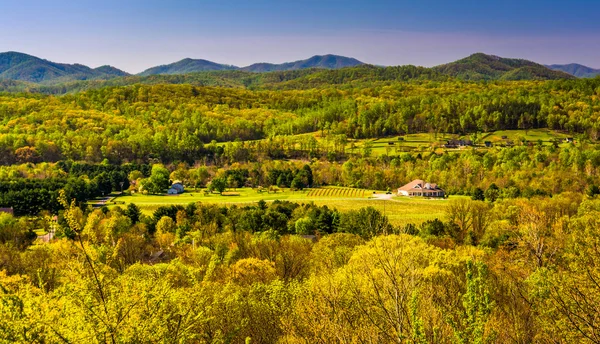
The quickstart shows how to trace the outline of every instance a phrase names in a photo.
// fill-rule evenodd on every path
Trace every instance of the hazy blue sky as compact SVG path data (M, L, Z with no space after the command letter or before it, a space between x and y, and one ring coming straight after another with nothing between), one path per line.
M351 56L368 63L387 65L413 64L431 66L455 60L476 52L531 59L545 64L578 62L600 69L600 0L545 1L539 0L501 1L419 0L407 1L374 0L368 1L342 0L222 0L218 1L92 0L64 1L0 0L0 51L20 51L58 62L80 63L95 67L108 63L134 74L154 65L174 62L186 57L207 59L217 62L242 66L257 62L281 62L302 59L317 54L331 53Z

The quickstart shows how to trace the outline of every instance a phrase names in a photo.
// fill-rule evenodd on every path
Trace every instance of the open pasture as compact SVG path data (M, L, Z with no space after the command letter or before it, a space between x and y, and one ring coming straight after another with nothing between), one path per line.
M235 191L240 196L224 196L216 194L206 195L202 192L191 192L173 196L149 195L136 194L117 198L119 205L110 205L124 207L129 203L136 203L145 215L150 215L161 206L170 205L184 205L197 202L226 205L241 205L255 203L261 200L269 202L276 200L284 200L301 203L313 203L320 206L327 206L343 212L360 209L364 207L371 206L379 210L387 216L392 224L399 226L410 223L419 224L425 221L437 218L443 219L449 200L458 198L463 196L450 196L450 199L431 199L400 197L385 200L373 197L373 190L333 187L325 187L298 191L291 191L287 189L276 193L258 192L254 189L248 188L240 188Z
M444 150L455 151L460 151L460 148L455 148L447 149L443 148L444 144L449 140L472 140L475 138L470 135L460 135L440 134L436 135L428 133L422 133L418 134L411 134L374 139L357 140L353 141L355 152L362 152L367 142L371 144L371 153L373 156L388 155L397 155L404 152L419 151L425 151L429 150L433 147ZM535 144L541 141L545 145L553 144L553 141L558 140L564 145L564 140L568 137L573 137L564 133L547 129L532 129L530 130L505 130L479 134L475 145L477 149L488 149L484 144L486 140L497 146L505 144L509 144L519 145L524 140ZM352 152L350 143L346 150Z
M516 144L522 140L535 143L539 141L546 145L552 144L552 141L557 140L557 139L563 141L568 137L572 137L567 134L547 129L533 129L531 130L505 130L486 133L481 136L481 141L489 141L495 144L501 144L509 140Z

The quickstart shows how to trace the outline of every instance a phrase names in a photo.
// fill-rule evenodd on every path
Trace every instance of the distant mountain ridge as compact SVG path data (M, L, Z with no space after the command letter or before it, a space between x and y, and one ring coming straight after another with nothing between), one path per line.
M462 59L431 68L411 69L402 69L398 75L387 67L369 65L353 58L336 55L316 55L304 60L278 64L268 63L257 63L242 68L230 65L216 63L208 60L187 58L174 63L150 68L134 76L139 78L200 73L224 72L230 73L268 74L267 79L284 78L278 82L295 80L292 84L304 80L309 83L315 83L307 74L315 74L321 71L331 71L335 74L325 74L325 79L338 80L354 80L358 70L371 80L392 80L405 79L407 75L414 72L416 77L423 79L429 77L436 79L443 77L454 77L458 79L474 81L489 80L538 80L573 79L577 75L589 75L598 71L587 67L575 64L563 66L561 70L554 70L540 64L522 59L505 58L481 53L477 53ZM53 85L85 81L92 87L103 84L97 81L127 78L110 84L130 83L137 79L122 70L106 65L94 69L80 64L68 64L56 63L33 56L16 52L0 53L0 80L10 80L34 84ZM204 75L200 78L206 83L229 85L235 79L234 84L243 86L254 85L257 79L250 75L234 74L233 80L229 77ZM3 83L7 87L22 89L35 87L12 83ZM369 68L352 71L348 76L345 70L363 66ZM270 75L274 73L289 73L285 75Z
M0 53L0 79L5 79L39 83L53 81L66 81L96 79L104 79L119 76L130 75L113 67L105 66L95 69L79 64L68 64L56 63L23 53L15 52Z
M286 71L314 68L329 69L337 69L362 65L364 65L364 63L356 59L337 55L328 54L326 55L316 55L304 60L301 60L279 64L265 63L257 63L240 69L244 71L255 72Z
M152 67L138 74L139 76L143 76L163 74L171 75L178 74L186 74L196 72L230 70L236 70L240 68L234 66L216 63L214 62L201 59L195 59L187 58L174 63Z
M596 69L579 64L575 63L567 64L562 65L558 64L548 65L545 66L553 70L560 71L567 73L580 78L591 78L600 75L600 69Z
M575 77L565 72L552 70L540 64L530 61L522 59L504 58L492 55L487 55L483 53L477 53L465 58L446 64L433 67L438 72L465 80L539 80L570 79Z
M127 76L131 75L130 74L119 69L115 67L107 65L106 65L95 68L94 70L107 75L111 75L119 77Z
M163 65L150 68L137 75L144 76L164 74L168 75L181 74L210 71L239 70L257 73L277 71L287 71L316 68L327 69L336 69L348 67L352 67L365 64L357 59L336 55L329 54L327 55L316 55L304 60L301 60L279 64L267 63L258 63L243 67L221 64L201 59L193 59L187 58L171 64Z

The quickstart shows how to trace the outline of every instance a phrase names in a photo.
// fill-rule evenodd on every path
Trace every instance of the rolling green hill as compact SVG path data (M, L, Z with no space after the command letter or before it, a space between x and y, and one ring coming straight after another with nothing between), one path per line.
M448 79L448 77L430 68L412 66L412 65L389 67L381 67L370 65L360 65L360 66L345 68L334 70L315 70L310 73L292 79L269 83L267 82L263 83L263 88L280 89L305 89L344 85L352 87L368 84L379 83L384 83L415 80L434 80L439 81Z
M562 79L570 79L575 78L571 75L560 71L554 71L540 64L528 60L520 59L505 58L481 53L477 53L463 59L450 63L434 67L433 69L443 74L456 77L465 80L547 80Z
M353 58L328 54L330 55L317 55L307 59L279 64L265 63L257 63L246 67L240 68L235 66L217 63L201 59L192 59L188 58L171 64L154 67L148 69L138 75L143 76L163 74L173 75L174 74L185 74L197 72L235 70L239 70L247 72L260 73L278 71L288 71L317 68L320 69L335 69L358 66L364 64Z
M263 63L258 63L245 67L241 68L241 70L253 72L289 71L294 70L315 68L328 69L336 69L348 67L353 67L365 64L364 63L353 58L329 54L327 55L317 55L307 59L291 62L279 64Z
M49 94L57 94L74 93L87 90L113 86L125 86L137 84L155 85L160 84L187 84L195 86L209 86L235 88L264 89L303 89L346 86L353 87L369 84L416 80L433 80L442 81L450 78L429 68L410 66L386 67L380 67L369 65L361 65L356 67L351 67L333 70L325 70L316 68L299 70L258 73L247 72L239 70L209 71L184 74L161 74L145 76L131 76L119 77L107 80L91 80L73 81L55 85L24 83L0 83L0 91L17 92L29 92Z
M101 79L106 79L124 75L125 73L113 67L102 67L95 69L79 64L68 64L56 63L33 56L16 52L0 53L0 79L15 80L38 83L49 83L64 82L76 80Z
M130 75L111 66L104 66L93 69L80 65L57 64L28 55L16 53L0 53L0 78L6 81L0 84L0 91L15 92L28 92L50 94L63 94L114 86L124 86L136 84L189 84L195 86L210 86L234 88L265 89L302 89L336 87L358 87L416 80L445 81L454 78L470 81L501 80L505 81L522 80L576 79L572 75L559 71L554 71L539 64L527 60L502 58L478 53L455 62L431 68L408 66L384 67L362 64L351 67L339 67L349 64L362 62L356 60L333 55L317 56L310 59L279 65L271 65L259 64L252 68L254 72L227 65L218 64L210 61L186 59L173 64L151 68L138 75ZM292 68L290 70L265 71L274 68ZM9 83L5 80L19 81Z
M111 75L119 77L127 76L131 75L130 74L112 66L106 65L95 68L94 70L107 75Z
M214 62L201 59L195 59L187 58L180 61L170 64L153 67L146 70L138 74L140 76L144 76L162 74L172 75L177 74L184 74L196 72L207 71L236 70L238 67L223 64L219 64Z

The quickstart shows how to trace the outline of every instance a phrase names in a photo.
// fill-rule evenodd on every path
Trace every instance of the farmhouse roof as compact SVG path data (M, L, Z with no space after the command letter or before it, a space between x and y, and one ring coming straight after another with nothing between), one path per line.
M422 180L418 179L416 179L405 185L399 188L399 190L406 191L425 191L423 192L438 190L442 190L434 183L427 183Z

